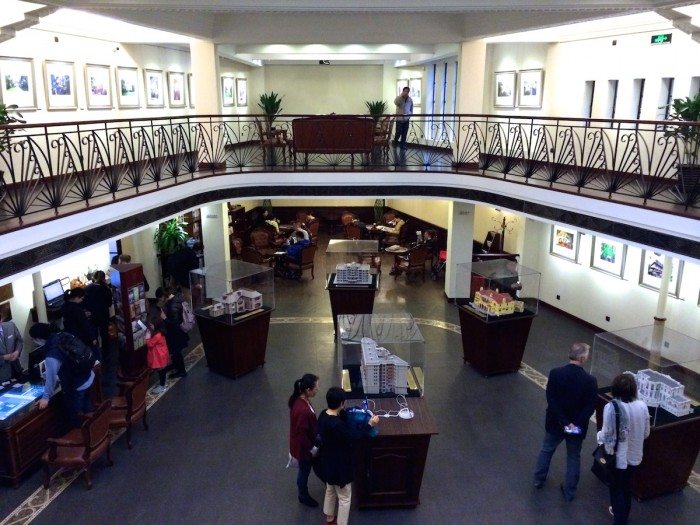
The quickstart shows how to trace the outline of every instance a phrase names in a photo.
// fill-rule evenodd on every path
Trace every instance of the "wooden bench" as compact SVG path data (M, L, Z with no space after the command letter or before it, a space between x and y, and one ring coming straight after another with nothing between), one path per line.
M330 116L316 116L296 119L292 120L294 162L295 168L297 163L297 154L304 153L304 165L308 165L308 154L351 154L351 167L354 167L354 154L365 154L368 161L374 145L374 123L371 118L329 115Z

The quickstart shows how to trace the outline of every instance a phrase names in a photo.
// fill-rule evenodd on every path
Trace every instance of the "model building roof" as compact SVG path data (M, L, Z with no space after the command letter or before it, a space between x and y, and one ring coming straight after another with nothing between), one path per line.
M643 374L647 377L649 381L661 383L674 388L682 385L681 383L666 375L656 371L649 369L639 370L638 374Z
M494 301L498 303L507 302L511 302L513 299L511 295L504 292L502 293L497 290L487 289L481 289L479 292L481 295Z

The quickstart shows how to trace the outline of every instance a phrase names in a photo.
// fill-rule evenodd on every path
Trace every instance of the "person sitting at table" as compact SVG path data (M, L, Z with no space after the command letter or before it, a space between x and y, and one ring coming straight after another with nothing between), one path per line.
M298 221L296 221L291 224L294 228L291 234L287 240L287 244L290 245L295 244L297 240L297 234L301 234L304 240L310 241L309 234L307 230L303 228L302 223Z
M399 237L401 230L405 223L405 221L395 214L393 219L388 220L384 226L377 232L380 246L380 249L383 250L385 245L390 243L397 244L399 243Z
M301 265L301 252L306 246L310 245L310 241L304 237L301 231L295 231L292 236L296 237L295 241L288 246L286 250L285 261L285 267L287 262L292 262L297 265ZM286 277L292 278L296 277L295 272L290 272Z

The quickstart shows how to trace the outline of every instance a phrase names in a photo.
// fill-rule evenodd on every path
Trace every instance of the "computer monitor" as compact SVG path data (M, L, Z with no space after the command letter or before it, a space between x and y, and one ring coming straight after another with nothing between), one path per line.
M60 280L55 280L43 286L43 290L46 302L49 307L56 306L60 305L63 301L63 296L64 292L63 287Z

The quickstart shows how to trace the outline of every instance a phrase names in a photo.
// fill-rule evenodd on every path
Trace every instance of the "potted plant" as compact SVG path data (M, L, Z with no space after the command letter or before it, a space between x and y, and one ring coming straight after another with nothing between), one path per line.
M700 124L696 124L700 121L700 92L692 98L688 97L674 99L671 107L673 111L669 116L670 120L694 123L696 125L678 125L667 132L681 142L683 146L683 155L680 159L679 168L680 191L685 205L692 207L700 194Z
M369 113L372 117L376 125L381 117L386 113L387 105L385 101L381 100L375 101L364 101Z
M161 274L164 278L168 276L168 257L185 245L188 238L188 234L184 227L188 224L181 218L175 218L160 224L154 235L154 243L160 260L161 270Z
M281 111L281 102L283 98L273 91L271 93L261 93L258 105L266 116L267 117L268 129L271 129L273 123L277 116Z
M22 119L23 115L18 110L17 104L9 105L10 106L0 103L0 125L4 125L18 123L25 123L26 121ZM9 147L9 142L10 136L15 130L3 129L0 135L0 151L2 151Z

